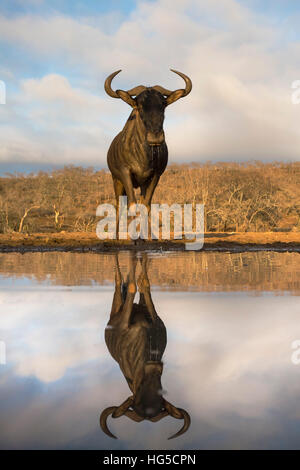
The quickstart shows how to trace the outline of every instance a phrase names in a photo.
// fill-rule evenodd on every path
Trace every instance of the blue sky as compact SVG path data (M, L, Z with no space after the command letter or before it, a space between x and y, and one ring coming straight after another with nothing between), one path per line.
M169 71L171 67L182 71L190 76L193 82L193 89L190 95L167 109L165 127L171 162L200 161L299 160L300 137L297 124L300 118L300 107L291 103L291 84L300 78L300 37L299 33L300 5L297 1L219 0L134 0L126 1L12 0L0 2L0 79L5 82L7 90L6 105L0 105L0 172L44 169L72 163L100 168L106 167L106 153L113 136L121 130L130 111L126 104L105 95L103 85L106 75L122 67L122 72L115 80L116 88L125 88L140 84L151 85L160 84L173 89L182 87L181 81Z
M22 14L30 13L42 15L52 14L58 12L62 14L74 17L79 17L87 15L101 14L111 11L111 10L120 11L126 15L136 7L136 0L99 0L87 0L83 1L62 0L52 0L48 1L38 0L11 0L2 2L0 9L1 13L7 15L16 16Z
M40 0L11 0L9 1L3 1L0 6L0 12L5 15L10 16L16 16L26 14L51 15L57 13L79 18L83 16L97 15L113 11L121 12L125 15L133 11L136 7L138 0L89 0L82 1L62 0L52 0L48 1ZM239 4L248 6L249 8L266 15L270 18L274 18L280 21L284 18L299 12L299 6L297 1L293 0L239 0ZM156 0L148 0L154 3Z

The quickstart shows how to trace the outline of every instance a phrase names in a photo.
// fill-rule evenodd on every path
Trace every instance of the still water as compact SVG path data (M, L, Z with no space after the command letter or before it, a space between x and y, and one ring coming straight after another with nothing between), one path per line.
M23 255L14 253L0 255L0 338L2 349L0 360L0 449L233 449L300 448L300 362L300 356L292 346L293 341L300 340L300 255L295 253L256 252L250 253L231 253L203 252L131 254L125 252L118 254L28 253ZM119 417L113 418L104 410L117 408ZM183 428L185 432L172 440L167 439ZM119 440L108 437L109 429ZM102 429L98 423L102 413Z

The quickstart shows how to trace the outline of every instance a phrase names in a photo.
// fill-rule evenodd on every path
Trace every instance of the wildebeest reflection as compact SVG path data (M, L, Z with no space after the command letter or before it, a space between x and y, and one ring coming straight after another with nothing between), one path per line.
M189 414L185 410L176 407L163 398L162 391L161 377L163 370L162 358L167 342L166 326L157 314L151 297L149 281L147 273L147 255L143 254L141 261L141 273L136 283L136 274L137 258L135 254L131 254L127 281L123 282L117 255L116 256L115 289L114 297L109 321L105 331L105 340L110 353L118 363L126 379L132 395L124 401L121 405L108 407L101 413L100 424L103 431L109 436L115 438L107 426L107 419L110 414L114 419L124 415L137 422L148 420L156 422L169 415L177 419L183 419L184 423L181 429L169 439L179 436L187 430L190 424ZM134 303L137 286L140 295L138 303Z

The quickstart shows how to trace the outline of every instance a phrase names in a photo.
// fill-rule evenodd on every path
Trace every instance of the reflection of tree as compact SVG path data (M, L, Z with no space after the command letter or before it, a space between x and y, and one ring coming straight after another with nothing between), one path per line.
M159 285L161 289L208 291L222 291L251 290L264 291L278 290L285 291L300 292L299 265L299 253L279 253L271 252L232 253L208 252L193 252L153 258L149 271L153 285ZM89 253L65 253L52 252L48 253L8 253L0 255L0 272L1 276L33 277L40 281L46 280L55 285L92 285L96 276L98 284L104 284L113 282L114 276L112 255L108 254L97 255ZM123 253L119 256L121 266L126 267L129 254Z

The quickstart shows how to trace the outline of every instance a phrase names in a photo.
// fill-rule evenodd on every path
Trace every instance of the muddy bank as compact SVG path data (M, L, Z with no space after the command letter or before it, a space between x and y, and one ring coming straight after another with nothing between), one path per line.
M10 234L0 234L0 252L25 252L48 251L63 251L86 252L92 251L103 252L118 250L128 250L132 249L145 250L156 250L167 251L174 250L185 251L185 240L139 240L135 242L130 240L110 240L102 241L98 239L95 233L86 233L82 232L78 233L60 232L62 233L38 233L29 235L16 233ZM263 250L286 251L295 251L300 252L300 232L268 232L264 233L256 232L248 232L246 233L206 233L202 250L207 251L256 251Z

